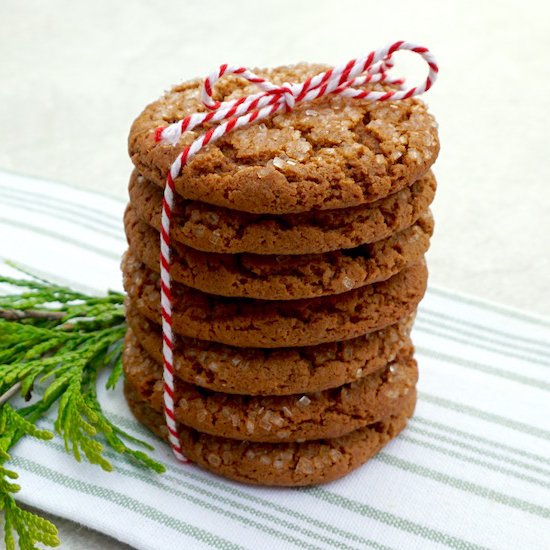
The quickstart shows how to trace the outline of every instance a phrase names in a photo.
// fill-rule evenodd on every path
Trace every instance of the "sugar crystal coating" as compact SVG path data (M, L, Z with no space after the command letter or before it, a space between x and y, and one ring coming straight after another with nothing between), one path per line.
M311 403L311 399L304 395L297 401L298 406L302 407L306 407Z
M177 192L187 198L249 212L270 213L304 212L313 209L343 208L369 202L409 185L425 172L436 159L439 147L435 122L419 99L410 99L393 102L371 102L332 95L297 105L293 111L280 113L259 123L231 132L193 157L175 182ZM154 132L157 127L180 119L191 113L204 110L199 99L199 89L203 80L195 80L175 87L159 100L149 105L133 124L129 139L129 151L134 164L143 175L161 185L172 161L184 145L188 144L200 134L200 128L184 134L177 146L154 142ZM325 66L301 64L293 67L284 67L258 72L275 83L299 81L327 69ZM215 94L218 100L240 98L258 90L238 77L229 77L216 84ZM380 91L389 89L377 84L370 87Z
M405 389L414 387L417 376L416 364L411 356L412 350L410 344L401 351L396 363L401 366L397 374L393 376L387 368L377 371L357 381L336 389L304 395L274 396L233 396L223 393L213 392L176 379L174 400L178 403L185 399L186 407L176 406L175 413L176 421L197 430L215 435L249 441L281 442L305 440L339 436L391 414L401 406L398 396L406 394ZM162 411L164 404L162 393L162 369L144 353L130 328L127 336L124 354L124 370L127 382L137 389L142 397ZM386 391L397 391L397 397L389 399ZM293 415L284 414L289 409ZM320 424L318 418L324 418Z

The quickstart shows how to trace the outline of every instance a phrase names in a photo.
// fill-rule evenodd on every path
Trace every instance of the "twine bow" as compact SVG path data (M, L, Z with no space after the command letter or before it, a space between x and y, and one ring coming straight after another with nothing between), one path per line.
M183 134L207 123L218 123L186 146L173 162L167 175L162 207L160 246L161 307L162 317L163 349L164 409L171 447L177 459L183 462L187 462L180 443L174 411L174 389L172 313L171 279L170 274L171 252L170 230L175 190L174 181L190 159L206 146L232 131L273 115L280 111L291 111L297 103L307 102L329 94L370 101L400 100L419 95L429 90L437 78L438 66L434 57L427 48L409 42L399 41L342 65L309 78L302 83L288 83L278 86L259 76L244 67L223 65L205 79L201 92L201 99L207 111L190 115L168 126L156 128L154 135L155 141L176 145ZM423 84L405 90L403 80L391 78L386 72L394 66L392 55L399 50L407 50L420 55L430 68ZM261 91L238 99L220 102L213 99L213 89L217 81L230 74L239 76L256 85ZM361 87L370 83L382 83L398 85L399 89L387 91L367 90Z

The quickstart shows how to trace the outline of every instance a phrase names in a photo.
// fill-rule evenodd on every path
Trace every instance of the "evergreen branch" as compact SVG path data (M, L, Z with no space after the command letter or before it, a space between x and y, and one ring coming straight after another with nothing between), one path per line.
M2 318L11 321L16 320L20 320L30 318L43 319L54 320L58 320L64 317L64 312L54 312L29 310L25 310L21 311L12 309L0 309L0 318Z
M99 373L105 368L111 369L106 387L113 389L122 375L122 345L126 329L123 294L111 292L104 296L90 296L40 279L22 280L0 276L0 282L21 289L19 293L0 296L0 508L4 514L4 541L7 549L15 548L15 533L21 550L33 550L36 543L52 546L59 544L56 527L46 520L19 507L14 496L20 488L14 481L18 475L3 465L10 459L9 451L23 436L49 440L54 434L37 428L36 423L47 414L57 402L58 408L54 429L63 437L66 449L79 461L84 458L110 472L112 465L104 456L104 444L118 453L127 455L143 466L158 472L164 471L164 467L141 450L128 445L138 445L150 450L148 445L120 429L106 417L97 398L96 386ZM5 401L15 393L29 399L35 385L40 386L39 398L27 407L15 408Z
M16 547L15 543L14 532L18 535L19 548L27 550L36 548L35 543L40 543L49 546L57 546L59 542L56 528L52 523L37 515L19 507L13 495L20 490L20 486L10 481L18 478L18 474L0 464L0 508L4 513L4 541L7 549L12 550ZM0 410L0 460L4 462L10 459L7 450L12 446L22 437L26 435L45 440L51 439L54 435L48 431L39 429L22 415L8 404L4 404Z

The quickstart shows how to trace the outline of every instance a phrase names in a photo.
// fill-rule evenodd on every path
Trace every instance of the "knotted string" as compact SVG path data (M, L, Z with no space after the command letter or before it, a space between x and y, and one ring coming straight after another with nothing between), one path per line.
M162 207L160 249L161 302L163 347L164 410L169 439L174 455L182 462L187 462L180 443L174 411L174 379L173 360L174 338L172 327L172 304L170 266L171 262L171 238L170 233L175 191L174 182L190 159L206 146L232 131L271 116L280 111L290 112L296 104L310 101L329 94L370 101L400 100L419 95L429 90L437 78L438 66L433 56L427 48L409 42L399 41L342 65L309 78L302 83L288 83L278 86L261 77L244 67L223 65L205 79L201 92L201 99L207 111L190 115L168 126L156 128L154 135L155 141L176 145L183 134L207 123L218 123L186 146L173 162L167 175ZM394 66L392 55L399 50L406 50L419 54L429 67L428 75L421 85L405 89L403 80L391 78L386 72ZM213 88L220 79L231 74L239 76L256 85L261 91L255 94L233 100L220 102L213 99ZM365 90L362 86L374 83L397 84L398 89L387 91Z

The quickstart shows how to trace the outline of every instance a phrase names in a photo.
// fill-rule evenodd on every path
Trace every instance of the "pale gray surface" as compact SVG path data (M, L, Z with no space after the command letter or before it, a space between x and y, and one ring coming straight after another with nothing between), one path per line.
M132 0L82 2L68 0L2 0L0 12L0 167L125 197L130 164L126 154L126 137L131 122L144 106L172 84L194 76L203 76L223 62L265 66L306 60L339 63L392 40L405 39L425 44L437 54L441 67L441 79L426 98L440 123L442 153L435 169L440 185L434 209L438 228L430 254L431 282L545 315L550 314L550 248L547 241L550 233L550 148L548 144L550 79L548 24L550 11L548 3L531 1L499 3L418 1L373 2L344 0L214 1L209 2ZM117 543L66 522L58 521L65 548L125 548ZM232 19L231 10L239 10L239 17Z

